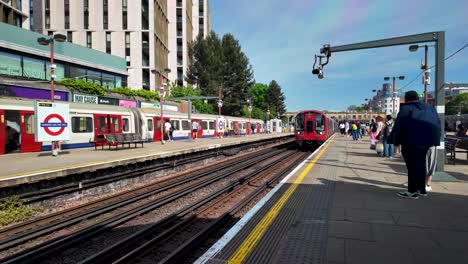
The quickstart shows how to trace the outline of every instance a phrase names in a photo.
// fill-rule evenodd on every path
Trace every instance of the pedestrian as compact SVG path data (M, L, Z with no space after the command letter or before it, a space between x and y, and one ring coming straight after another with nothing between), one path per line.
M353 122L351 126L352 132L353 141L357 141L359 136L358 135L358 129L357 124Z
M345 121L345 132L347 136L348 137L349 137L350 127L349 123L347 122L349 121Z
M361 138L362 140L361 128L361 124L359 120L357 120L355 124L356 124L357 128L357 132L358 138Z
M199 127L199 125L198 121L194 120L196 121L193 121L192 125L193 139L196 140L197 138L198 131Z
M456 136L458 137L462 137L466 136L468 132L463 125L464 124L459 124L457 127L457 131Z
M170 142L172 141L171 138L170 133L171 135L172 124L168 121L170 120L166 120L164 126L164 139L166 139Z
M383 140L384 152L384 156L390 158L394 158L394 146L393 144L389 142L389 140L393 127L393 119L391 115L387 115L386 118L385 126L383 130Z
M440 120L435 108L419 100L418 93L414 91L410 91L405 94L405 103L400 105L400 110L394 124L391 136L389 140L397 146L401 144L401 150L408 172L408 190L399 192L397 196L408 198L417 199L421 196L427 196L426 183L427 174L426 163L426 156L429 148L440 144L441 129Z
M345 126L344 122L340 122L339 127L341 135L344 136L345 134Z
M366 132L367 128L366 130L366 125L365 123L361 123L360 130L361 128L361 138L366 135Z

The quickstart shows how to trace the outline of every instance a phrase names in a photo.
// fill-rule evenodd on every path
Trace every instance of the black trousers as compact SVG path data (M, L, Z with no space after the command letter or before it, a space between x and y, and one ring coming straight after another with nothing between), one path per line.
M417 192L425 193L426 177L427 174L426 169L426 155L429 147L418 146L410 145L403 145L401 150L405 161L408 172L408 191L412 193Z

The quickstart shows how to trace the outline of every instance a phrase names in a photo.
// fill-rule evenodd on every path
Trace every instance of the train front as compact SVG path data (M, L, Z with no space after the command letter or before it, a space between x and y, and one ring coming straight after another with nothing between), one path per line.
M322 112L314 110L309 110L300 112L296 115L295 122L295 133L296 143L299 148L303 149L314 148L320 146L327 138L327 124L325 115Z

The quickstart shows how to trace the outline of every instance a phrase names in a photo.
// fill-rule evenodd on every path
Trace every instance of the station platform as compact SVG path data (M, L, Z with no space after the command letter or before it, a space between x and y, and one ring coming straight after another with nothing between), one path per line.
M398 197L397 193L405 189L403 183L407 181L406 168L402 158L398 155L393 159L378 156L374 150L369 150L369 137L357 141L337 135L325 144L290 174L242 218L195 263L329 263L339 264L348 263L401 263L468 263L468 173L468 164L466 160L459 165L445 165L445 171L457 178L458 182L432 182L432 188L427 197L421 197L416 200Z
M195 140L179 140L168 142L164 145L159 142L153 142L145 143L143 149L140 144L137 148L120 147L117 151L112 146L110 150L105 145L103 150L99 146L96 151L94 147L90 148L70 149L62 150L58 156L52 156L51 151L45 152L23 153L0 155L0 188L60 177L117 166L131 164L157 159L203 151L212 149L221 148L243 144L251 143L268 139L287 137L293 138L293 134L289 133L283 133L279 134L255 134L237 137L213 138L203 138Z

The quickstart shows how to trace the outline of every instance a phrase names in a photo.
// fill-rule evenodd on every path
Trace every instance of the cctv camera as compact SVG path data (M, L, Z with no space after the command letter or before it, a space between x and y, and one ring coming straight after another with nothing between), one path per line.
M323 72L320 72L318 75L318 77L319 79L323 79L324 77Z

